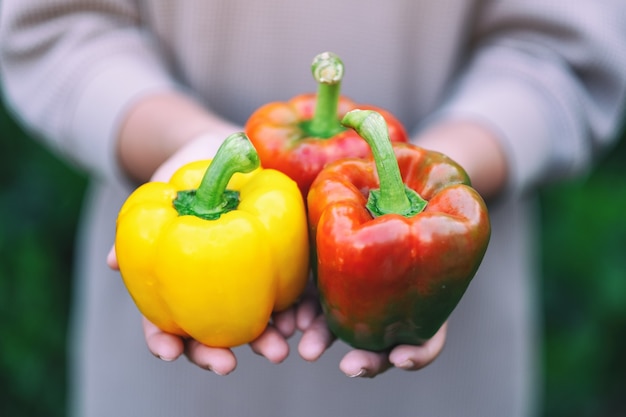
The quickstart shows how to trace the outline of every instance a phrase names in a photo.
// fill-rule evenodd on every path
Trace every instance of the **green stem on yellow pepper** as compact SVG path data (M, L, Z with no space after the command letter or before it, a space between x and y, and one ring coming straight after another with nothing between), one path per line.
M337 55L329 52L324 52L315 57L311 67L314 78L318 84L317 99L313 118L303 123L302 128L309 136L320 138L329 138L344 130L338 118L338 106L340 94L340 88L344 71L344 67L343 63Z
M371 149L374 159L379 179L379 190L370 190L367 204L367 208L374 217L392 213L410 217L420 213L426 206L427 202L416 192L405 185L402 180L398 164L389 138L387 125L382 115L374 111L368 110L352 110L346 114L341 123L345 126L352 128L367 142Z
M204 175L200 185L197 190L187 191L181 191L174 202L175 207L180 215L194 215L201 218L211 220L217 219L226 212L236 209L239 203L239 196L238 192L226 188L232 176L236 173L248 173L260 166L259 155L245 133L236 133L227 137L221 145Z

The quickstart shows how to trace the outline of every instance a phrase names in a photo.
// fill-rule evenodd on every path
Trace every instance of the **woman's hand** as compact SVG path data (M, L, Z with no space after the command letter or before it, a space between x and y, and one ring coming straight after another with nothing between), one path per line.
M209 347L189 338L185 338L162 331L144 317L143 322L143 330L148 348L153 355L165 361L172 361L184 354L192 362L198 366L212 371L219 375L227 375L236 368L237 363L235 355L231 349ZM289 355L289 347L286 339L296 331L295 309L292 308L274 315L271 322L265 330L257 339L250 343L250 348L256 353L267 358L271 363L280 363ZM178 168L192 161L213 158L223 138L208 134L204 134L184 145L158 168L149 181L167 181ZM120 270L113 247L107 258L108 266L115 270Z
M165 361L174 361L184 354L190 361L200 367L211 371L218 375L226 375L234 371L237 365L236 357L232 349L209 347L195 340L168 333L161 330L144 317L142 322L144 335L148 349L155 356ZM289 353L287 339L294 334L296 329L295 307L273 315L272 321L261 335L248 345L256 353L266 358L273 363L279 363L286 359ZM110 268L119 270L113 247L108 255L107 262Z
M143 317L143 330L148 348L153 355L165 361L171 361L175 360L184 354L191 362L200 367L211 371L218 375L226 375L234 371L237 365L237 359L232 349L224 348L215 348L207 346L193 339L181 337L164 332ZM249 344L250 348L256 353L267 358L271 363L280 363L289 355L289 347L286 340L291 334L283 334L279 328L271 323L258 338ZM293 311L288 311L277 314L274 319L280 321L279 316L293 315Z
M422 369L434 361L442 351L446 340L447 323L444 324L437 333L425 343L419 346L409 345L400 345L386 352L374 352L358 349L352 350L345 355L339 365L340 370L349 377L365 377L372 378L393 367L411 371ZM296 325L303 333L298 348L299 353L306 361L315 361L331 346L335 339L326 324L325 319L320 309L314 290L309 290L298 307L296 314Z

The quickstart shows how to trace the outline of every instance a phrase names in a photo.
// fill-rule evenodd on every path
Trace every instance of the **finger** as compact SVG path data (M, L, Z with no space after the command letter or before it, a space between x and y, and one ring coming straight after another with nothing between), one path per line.
M289 346L283 335L278 330L272 326L268 326L262 334L257 339L250 343L251 350L256 353L267 358L271 363L279 363L285 360L289 353Z
M331 346L335 339L330 330L329 330L323 315L319 315L306 329L303 334L299 343L298 348L299 353L302 358L308 361L315 361L322 355L327 348Z
M391 363L389 362L387 352L374 352L356 349L358 350L353 350L346 354L340 363L339 368L345 374L350 377L365 377L372 378L382 373L391 367Z
M143 320L143 329L145 338L148 348L153 355L165 361L173 361L183 354L184 350L184 344L181 337L164 332L144 317Z
M304 298L299 304L297 308L296 315L296 324L297 328L301 331L306 331L312 324L321 311L318 305L317 301L311 298Z
M185 354L191 362L200 367L208 370L218 375L223 376L227 375L235 370L237 363L235 355L230 349L222 348L215 348L207 346L193 339L189 339L186 344Z
M392 364L397 367L406 370L418 370L425 367L434 361L443 350L445 343L447 331L447 323L445 323L434 336L421 346L401 345L394 348L389 355L389 359Z
M115 246L113 245L110 250L107 256L107 264L111 269L115 270L119 270L119 265L116 256L115 250Z
M314 321L321 312L321 308L319 304L317 290L313 283L309 283L301 300L297 307L296 314L296 324L298 329L304 332Z
M285 310L274 314L272 320L273 325L280 333L283 337L288 338L294 334L296 330L296 307L292 307Z

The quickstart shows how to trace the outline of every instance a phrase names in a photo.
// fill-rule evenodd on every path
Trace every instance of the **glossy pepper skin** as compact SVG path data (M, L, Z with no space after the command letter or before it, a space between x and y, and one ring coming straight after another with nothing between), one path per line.
M334 334L354 347L374 351L380 351L401 344L420 344L432 337L457 305L482 261L490 236L490 223L486 206L479 194L471 187L468 176L460 166L442 154L425 150L410 144L390 144L387 139L385 166L371 158L365 160L347 159L328 165L317 177L308 196L308 215L312 234L315 238L317 255L317 280L322 307L330 329ZM345 123L360 131L365 136L385 123L374 114L356 111L346 116ZM397 176L390 181L388 176L395 166ZM399 191L408 196L408 205Z
M305 199L309 188L318 173L328 162L347 157L365 157L370 155L369 145L355 132L341 125L340 121L347 112L356 108L376 110L386 119L391 140L395 142L408 142L408 136L402 124L390 113L384 110L370 105L358 104L338 93L344 70L343 64L337 55L326 52L315 57L312 67L314 77L318 83L318 93L299 95L286 102L272 102L261 107L251 115L246 124L245 130L258 151L263 166L284 172L297 182Z
M226 139L213 161L198 161L184 166L173 175L169 183L149 182L140 187L126 200L118 215L115 246L121 275L128 290L142 314L161 329L170 333L191 337L211 347L232 347L250 342L260 335L267 325L272 312L286 309L299 297L307 282L309 247L304 203L295 182L278 171L258 168L258 156L245 135L235 134ZM238 161L235 168L222 149L228 149L244 162Z

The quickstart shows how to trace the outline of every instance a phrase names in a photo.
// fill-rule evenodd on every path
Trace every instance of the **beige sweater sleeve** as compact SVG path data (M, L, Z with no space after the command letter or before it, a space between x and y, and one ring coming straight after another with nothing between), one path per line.
M139 29L139 16L135 1L114 0L82 1L37 1L7 0L0 3L0 35L2 54L0 59L5 93L11 106L34 135L46 141L66 159L98 176L125 181L115 155L115 142L125 110L145 94L177 88L151 39Z
M309 13L320 8L296 0L287 5L269 0L252 5L242 0L179 3L120 0L49 0L45 1L1 0L0 7L1 65L7 100L25 122L71 160L105 177L121 177L115 156L115 142L122 118L135 101L152 92L182 88L174 80L181 80L221 115L246 120L246 108L303 91L305 85L290 76L301 71L288 66L286 61L305 62L301 51L321 52L320 48L338 48L355 69L346 88L373 103L385 104L411 128L422 121L450 118L476 120L496 132L508 159L510 189L518 193L550 180L583 173L601 150L606 151L618 136L626 93L626 3L622 0L580 0L573 6L542 0L506 1L469 0L460 7L451 7L449 2L408 1L370 7L364 15L377 21L375 37L367 25L346 26L341 14L325 16L325 32L310 36L318 25ZM287 51L290 58L275 69L266 57L281 55ZM385 62L385 77L372 81L380 62ZM347 0L338 7L348 10L361 2ZM404 49L389 48L391 40ZM408 9L415 17L405 16Z
M622 125L626 92L626 3L620 0L608 0L601 3L588 0L577 1L575 6L564 7L562 2L548 2L541 0L526 0L522 2L497 1L487 1L475 27L474 49L465 69L456 80L447 99L433 118L471 119L486 125L499 135L507 154L509 166L509 191L519 193L541 184L582 174L617 141Z

